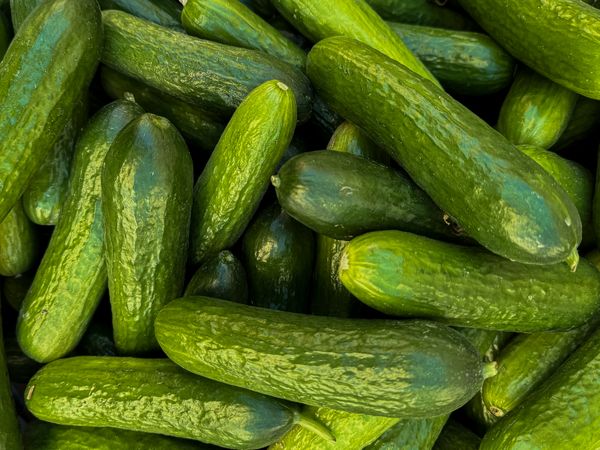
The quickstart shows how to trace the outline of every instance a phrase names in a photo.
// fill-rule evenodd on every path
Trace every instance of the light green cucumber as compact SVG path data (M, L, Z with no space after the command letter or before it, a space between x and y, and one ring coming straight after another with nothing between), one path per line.
M21 202L19 200L4 219L0 223L0 275L10 277L22 274L30 269L35 265L39 250L39 242L36 229L25 213Z

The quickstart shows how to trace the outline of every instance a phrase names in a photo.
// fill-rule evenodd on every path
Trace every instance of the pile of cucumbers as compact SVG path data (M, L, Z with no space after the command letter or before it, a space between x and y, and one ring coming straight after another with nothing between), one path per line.
M262 0L0 0L0 450L159 450L166 449L373 450L598 450L600 446L600 182L595 181L600 128L600 7L587 0Z

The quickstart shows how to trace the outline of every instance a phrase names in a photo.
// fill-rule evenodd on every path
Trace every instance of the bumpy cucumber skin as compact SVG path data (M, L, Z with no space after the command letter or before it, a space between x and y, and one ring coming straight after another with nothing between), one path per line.
M25 392L26 407L39 419L63 425L105 427L147 432L191 439L235 449L257 449L271 444L294 425L298 412L288 403L257 393L220 383L188 373L167 359L146 359L122 357L89 357L83 356L58 360L46 365L30 381Z
M366 0L369 5L384 19L410 24L420 25L450 29L463 30L473 28L473 23L465 16L451 9L441 7L427 0Z
M239 239L254 213L268 185L270 177L292 139L296 123L296 101L292 90L278 80L272 80L261 85L253 90L237 109L227 126L195 186L192 219L190 258L194 264L200 264L218 252L231 246Z
M0 223L0 275L10 277L22 274L30 269L35 265L39 250L38 245L38 237L35 227L29 220L23 209L21 201L18 201L10 211L6 217Z
M174 29L178 31L184 31L180 19L182 8L179 2L168 0L99 0L100 7L104 10L109 9L121 10L135 16L152 22L165 27Z
M576 142L585 138L593 132L600 123L600 102L583 97L579 97L574 109L569 122L567 126L554 146L552 150L561 150Z
M10 4L11 18L13 26L15 33L17 32L21 25L33 10L45 0L10 0Z
M564 263L547 266L528 265L512 262L479 248L454 245L399 231L382 231L365 234L351 241L344 251L340 268L340 277L344 285L359 299L371 307L387 314L408 317L424 317L459 326L508 331L529 332L571 329L582 325L600 309L600 273L584 259L574 274Z
M277 205L272 205L259 213L246 230L242 239L242 250L244 265L247 269L250 292L250 301L252 305L261 307L294 312L308 312L309 298L314 260L314 236L312 231L293 219Z
M228 300L241 303L247 303L249 290L246 272L243 265L230 251L224 250L209 260L196 271L189 282L185 290L184 296L201 295Z
M483 378L481 361L476 351L460 333L433 322L346 319L305 315L253 307L206 297L188 297L175 300L160 311L155 324L157 339L167 355L187 370L240 387L251 386L255 391L306 404L357 413L390 417L429 417L448 413L466 402L481 386Z
M479 118L435 86L407 69L357 41L338 36L319 42L310 52L307 61L307 72L320 95L339 113L363 129L371 139L391 154L440 207L456 220L464 232L495 253L512 260L532 264L552 264L574 257L577 246L581 240L581 223L576 209L566 194L549 175Z
M579 96L574 92L557 84L525 67L521 67L502 105L496 128L511 142L516 145L525 144L548 148L555 144L567 125Z
M51 150L52 146L64 128L83 91L89 84L97 66L102 45L102 29L99 10L95 0L57 0L43 4L34 10L13 40L0 65L0 96L3 106L0 110L0 210L0 221L5 217L25 190L28 184Z
M504 50L488 36L480 33L451 30L400 23L388 23L391 28L399 35L410 50L419 58L446 89L459 94L470 95L488 95L504 88L509 85L512 79L515 67L515 59Z
M405 419L400 421L380 436L372 443L364 448L366 450L395 450L402 449L431 450L436 440L448 418L448 414L440 417L416 419Z
M20 345L27 355L39 362L46 362L62 357L74 349L84 332L106 288L106 269L104 259L103 217L101 207L101 174L106 154L117 135L128 123L144 112L136 104L126 101L117 101L106 106L93 117L83 132L76 146L70 180L70 188L62 213L32 284L21 307L17 330Z
M481 442L481 438L461 424L454 420L449 420L444 427L433 447L433 450L478 450Z
M177 130L167 119L147 113L134 120L121 131L108 152L102 175L102 211L104 219L105 252L115 344L121 354L145 353L156 348L153 323L159 308L182 293L187 256L193 185L193 164L185 142Z
M14 406L7 365L7 361L4 344L2 336L2 325L0 319L0 448L5 449L17 450L22 448L21 437L17 415Z
M305 67L306 53L276 29L246 6L237 0L188 0L185 6L181 17L183 25L188 33L202 38L234 46L248 48L262 51L290 64L303 71Z
M229 117L251 91L266 81L276 79L288 85L295 94L298 107L298 120L308 119L312 105L312 95L310 83L302 72L273 57L258 51L229 46L196 38L172 31L120 11L103 11L103 18L106 36L102 62L113 69L181 100L195 104L221 117ZM162 61L158 67L154 62L158 60Z

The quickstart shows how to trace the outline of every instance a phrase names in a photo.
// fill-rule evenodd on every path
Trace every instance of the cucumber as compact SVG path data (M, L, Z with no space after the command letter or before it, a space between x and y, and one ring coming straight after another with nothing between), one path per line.
M596 177L595 184L594 194L592 207L593 223L594 232L596 236L596 242L600 241L600 176L597 174L600 174L600 158L598 158L597 163ZM600 155L600 148L597 154Z
M364 448L366 450L392 450L403 449L430 450L433 446L445 423L446 423L448 416L444 415L439 417L416 419L408 419L402 420L385 432L372 443Z
M467 17L449 8L444 8L429 0L367 0L367 2L382 18L403 23L428 26L440 28L461 30L470 29L475 25Z
M29 15L35 8L41 4L45 0L10 0L10 5L11 17L13 28L16 33L22 24Z
M211 112L217 117L228 118L252 89L267 81L276 79L289 86L296 96L298 108L298 118L302 121L308 118L312 105L312 95L310 83L302 72L264 53L202 40L173 31L120 11L103 11L103 18L105 33L105 43L102 61L109 67L152 87ZM159 66L154 61L162 61Z
M576 142L580 141L594 132L600 123L600 102L583 97L579 97L567 126L555 145L553 146L553 150L561 150Z
M480 388L489 368L483 366L476 351L461 334L435 322L346 319L314 316L260 308L204 297L188 297L175 300L160 311L155 324L157 339L168 357L189 371L240 387L251 386L255 391L306 404L362 414L396 417L429 417L449 413L463 404Z
M600 309L600 274L588 261L582 261L577 272L571 273L566 265L537 266L514 263L476 247L467 247L442 242L400 231L382 231L368 233L352 240L343 252L339 273L341 281L351 293L371 307L387 314L408 317L430 318L453 325L505 331L528 332L559 330L568 330L582 325Z
M568 448L587 449L591 450L597 448L600 441L600 391L597 386L600 373L600 330L597 330L541 387L530 394L525 401L498 422L483 438L480 449L485 450L493 449L556 448L557 443L568 443Z
M30 381L25 392L26 407L39 419L62 425L104 427L147 432L191 439L235 449L257 449L271 444L296 424L314 425L323 429L323 425L306 418L291 404L254 392L220 383L188 373L166 359L145 359L125 357L97 357L84 356L58 360L46 365Z
M521 67L502 105L498 119L497 128L506 138L514 144L525 144L548 148L555 144L565 129L573 112L578 96L575 92L563 87L525 67Z
M23 351L38 362L47 362L61 357L73 350L82 336L106 288L106 271L104 262L102 213L100 202L100 177L105 157L118 132L128 123L143 112L136 104L126 101L118 101L106 106L93 117L81 135L76 146L70 180L70 187L62 213L34 279L21 308L17 329L17 335Z
M550 176L479 118L435 86L402 66L357 41L339 36L320 41L310 52L307 61L307 72L320 95L338 112L364 130L371 139L389 153L447 214L453 217L465 233L493 252L512 260L532 264L553 264L567 259L574 270L577 260L576 247L581 240L581 225L577 211L567 195Z
M242 264L230 251L224 250L208 261L197 270L189 282L185 290L184 296L201 295L208 296L243 303L247 303L249 290L246 272Z
M20 348L16 339L11 336L5 340L5 347L4 345L9 378L12 383L26 384L31 378L42 366L40 363L38 363L25 355Z
M107 154L102 174L102 210L104 222L105 252L115 345L120 354L133 354L147 352L156 348L153 323L159 309L182 292L186 265L193 187L193 164L185 142L173 125L165 118L146 113L130 122L118 135Z
M23 209L21 201L18 201L5 218L0 224L0 275L7 277L19 275L29 270L35 265L39 251L38 238L34 225L30 222Z
M22 448L21 437L17 415L15 410L8 371L6 354L2 334L2 322L0 317L0 448L10 450L17 450Z
M282 34L275 28L245 5L237 0L184 0L185 5L181 18L186 31L190 34L205 39L239 47L260 50L303 71L305 67L306 53L293 42Z
M13 40L0 65L0 96L3 106L0 112L0 194L0 220L3 220L21 196L38 169L49 154L55 141L64 129L71 112L89 84L97 66L102 44L102 31L99 9L95 0L51 0L42 4L25 22Z
M92 323L89 327L79 343L78 349L83 355L98 356L116 356L117 352L112 335L112 329L109 327L99 323Z
M244 264L248 273L251 304L261 307L294 312L307 312L308 308L314 258L314 237L312 232L292 218L277 205L271 206L259 212L242 237L242 252Z
M17 275L13 277L7 277L3 279L2 288L2 295L4 299L15 311L19 311L22 303L33 281L34 273L30 272L25 272L25 273Z
M504 50L487 35L473 32L460 31L390 22L389 26L400 36L406 45L425 65L440 82L443 87L454 93L468 95L487 95L497 92L510 84L515 68L514 58Z
M196 146L207 152L212 152L224 128L223 124L214 118L211 114L192 104L184 102L179 99L163 93L125 76L103 65L100 71L102 85L105 91L114 99L124 98L126 93L132 94L136 102L147 111L165 117L170 120L183 135Z
M439 437L433 446L433 450L478 450L481 442L481 438L460 423L454 420L450 420L446 424L441 432Z
M600 10L581 1L546 0L459 0L459 3L484 30L512 55L543 76L569 89L587 97L600 99Z
M227 126L195 186L192 219L190 259L195 264L201 264L218 252L233 245L242 234L253 215L268 185L270 177L292 138L296 122L296 103L294 94L288 86L280 81L272 80L261 85L252 91L236 111Z
M182 8L180 4L176 1L170 0L99 0L100 7L104 10L110 9L122 11L165 27L174 29L178 31L184 31L180 19Z
M11 37L10 27L7 19L4 13L0 12L0 62L10 43L12 36Z
M338 126L328 142L327 149L343 153L347 153L373 161L385 165L389 165L389 156L372 142L358 127L351 123L346 121Z

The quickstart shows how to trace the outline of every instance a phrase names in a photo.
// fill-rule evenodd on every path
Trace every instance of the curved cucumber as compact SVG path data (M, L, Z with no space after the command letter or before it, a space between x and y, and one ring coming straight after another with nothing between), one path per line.
M5 348L2 336L2 326L0 317L0 448L5 449L13 449L17 450L22 448L21 437L17 415L14 407L13 398L11 390L11 384L9 378Z
M152 22L167 28L172 28L178 31L184 31L180 19L182 8L179 2L171 0L99 0L100 7L104 10L110 9L123 11L135 16Z
M21 201L18 201L5 218L0 223L0 275L8 277L19 275L29 270L35 265L39 250L38 245L38 237L34 226L29 220L23 209Z
M135 119L122 130L110 147L102 173L102 210L104 221L105 251L115 344L120 353L131 354L146 352L156 348L153 323L159 309L182 292L187 256L193 184L193 167L191 157L182 136L167 119L147 113Z
M10 0L10 6L11 18L15 34L29 15L37 6L41 4L44 0Z
M364 130L373 141L391 154L435 203L456 220L465 233L492 251L511 260L533 264L553 264L567 259L573 269L577 261L576 247L581 240L581 225L577 211L567 195L546 172L517 150L503 137L470 111L432 84L388 58L357 41L338 36L320 42L310 51L307 62L307 72L320 95L338 112Z
M512 144L527 144L549 149L556 142L566 127L576 104L578 96L575 92L563 87L525 67L521 67L502 105L498 121L497 128Z
M296 101L292 90L281 81L273 80L261 85L252 91L235 112L227 126L195 186L191 236L191 259L194 264L202 263L215 254L233 245L241 235L252 217L269 183L269 178L283 155L292 138L296 123Z
M439 417L418 419L405 419L400 421L380 436L372 443L364 448L366 450L392 450L403 449L430 450L433 446L448 417L447 414Z
M585 138L595 131L600 123L600 102L583 97L579 97L567 126L554 146L552 150L561 150L566 147Z
M21 347L27 355L40 362L47 362L61 357L73 350L82 336L106 288L106 270L104 261L102 212L100 202L101 188L100 177L106 154L120 130L143 111L136 104L126 101L117 101L106 106L94 116L84 130L76 146L70 180L70 188L62 213L34 279L21 308L17 329L17 334Z
M538 266L511 262L479 248L454 245L399 231L382 231L365 234L351 241L344 251L340 268L340 277L344 285L359 299L373 308L388 314L407 317L426 317L454 325L487 329L523 332L572 329L583 324L597 312L600 306L600 273L589 263L583 260L577 272L570 272L566 265Z
M310 405L319 406L350 412L391 417L429 417L449 413L465 403L481 386L484 375L481 361L476 351L460 333L433 322L413 321L360 320L313 316L253 307L206 297L189 297L173 301L160 311L155 324L157 338L162 348L171 359L189 371L231 384Z
M4 278L2 284L2 297L14 310L19 311L22 303L33 281L34 273L32 272L28 272L12 277Z
M458 30L471 29L474 24L465 16L449 8L441 7L428 0L365 0L383 19L397 21L403 23Z
M449 420L444 427L433 447L433 450L478 450L481 442L481 438L461 424L454 420Z
M311 85L302 72L273 57L258 51L229 46L199 39L176 32L120 11L103 11L103 18L105 33L105 44L102 59L103 63L115 70L186 102L192 103L223 118L230 116L250 91L265 82L274 79L286 84L294 92L298 107L298 120L308 119L312 105ZM157 60L161 61L160 65L154 64Z

